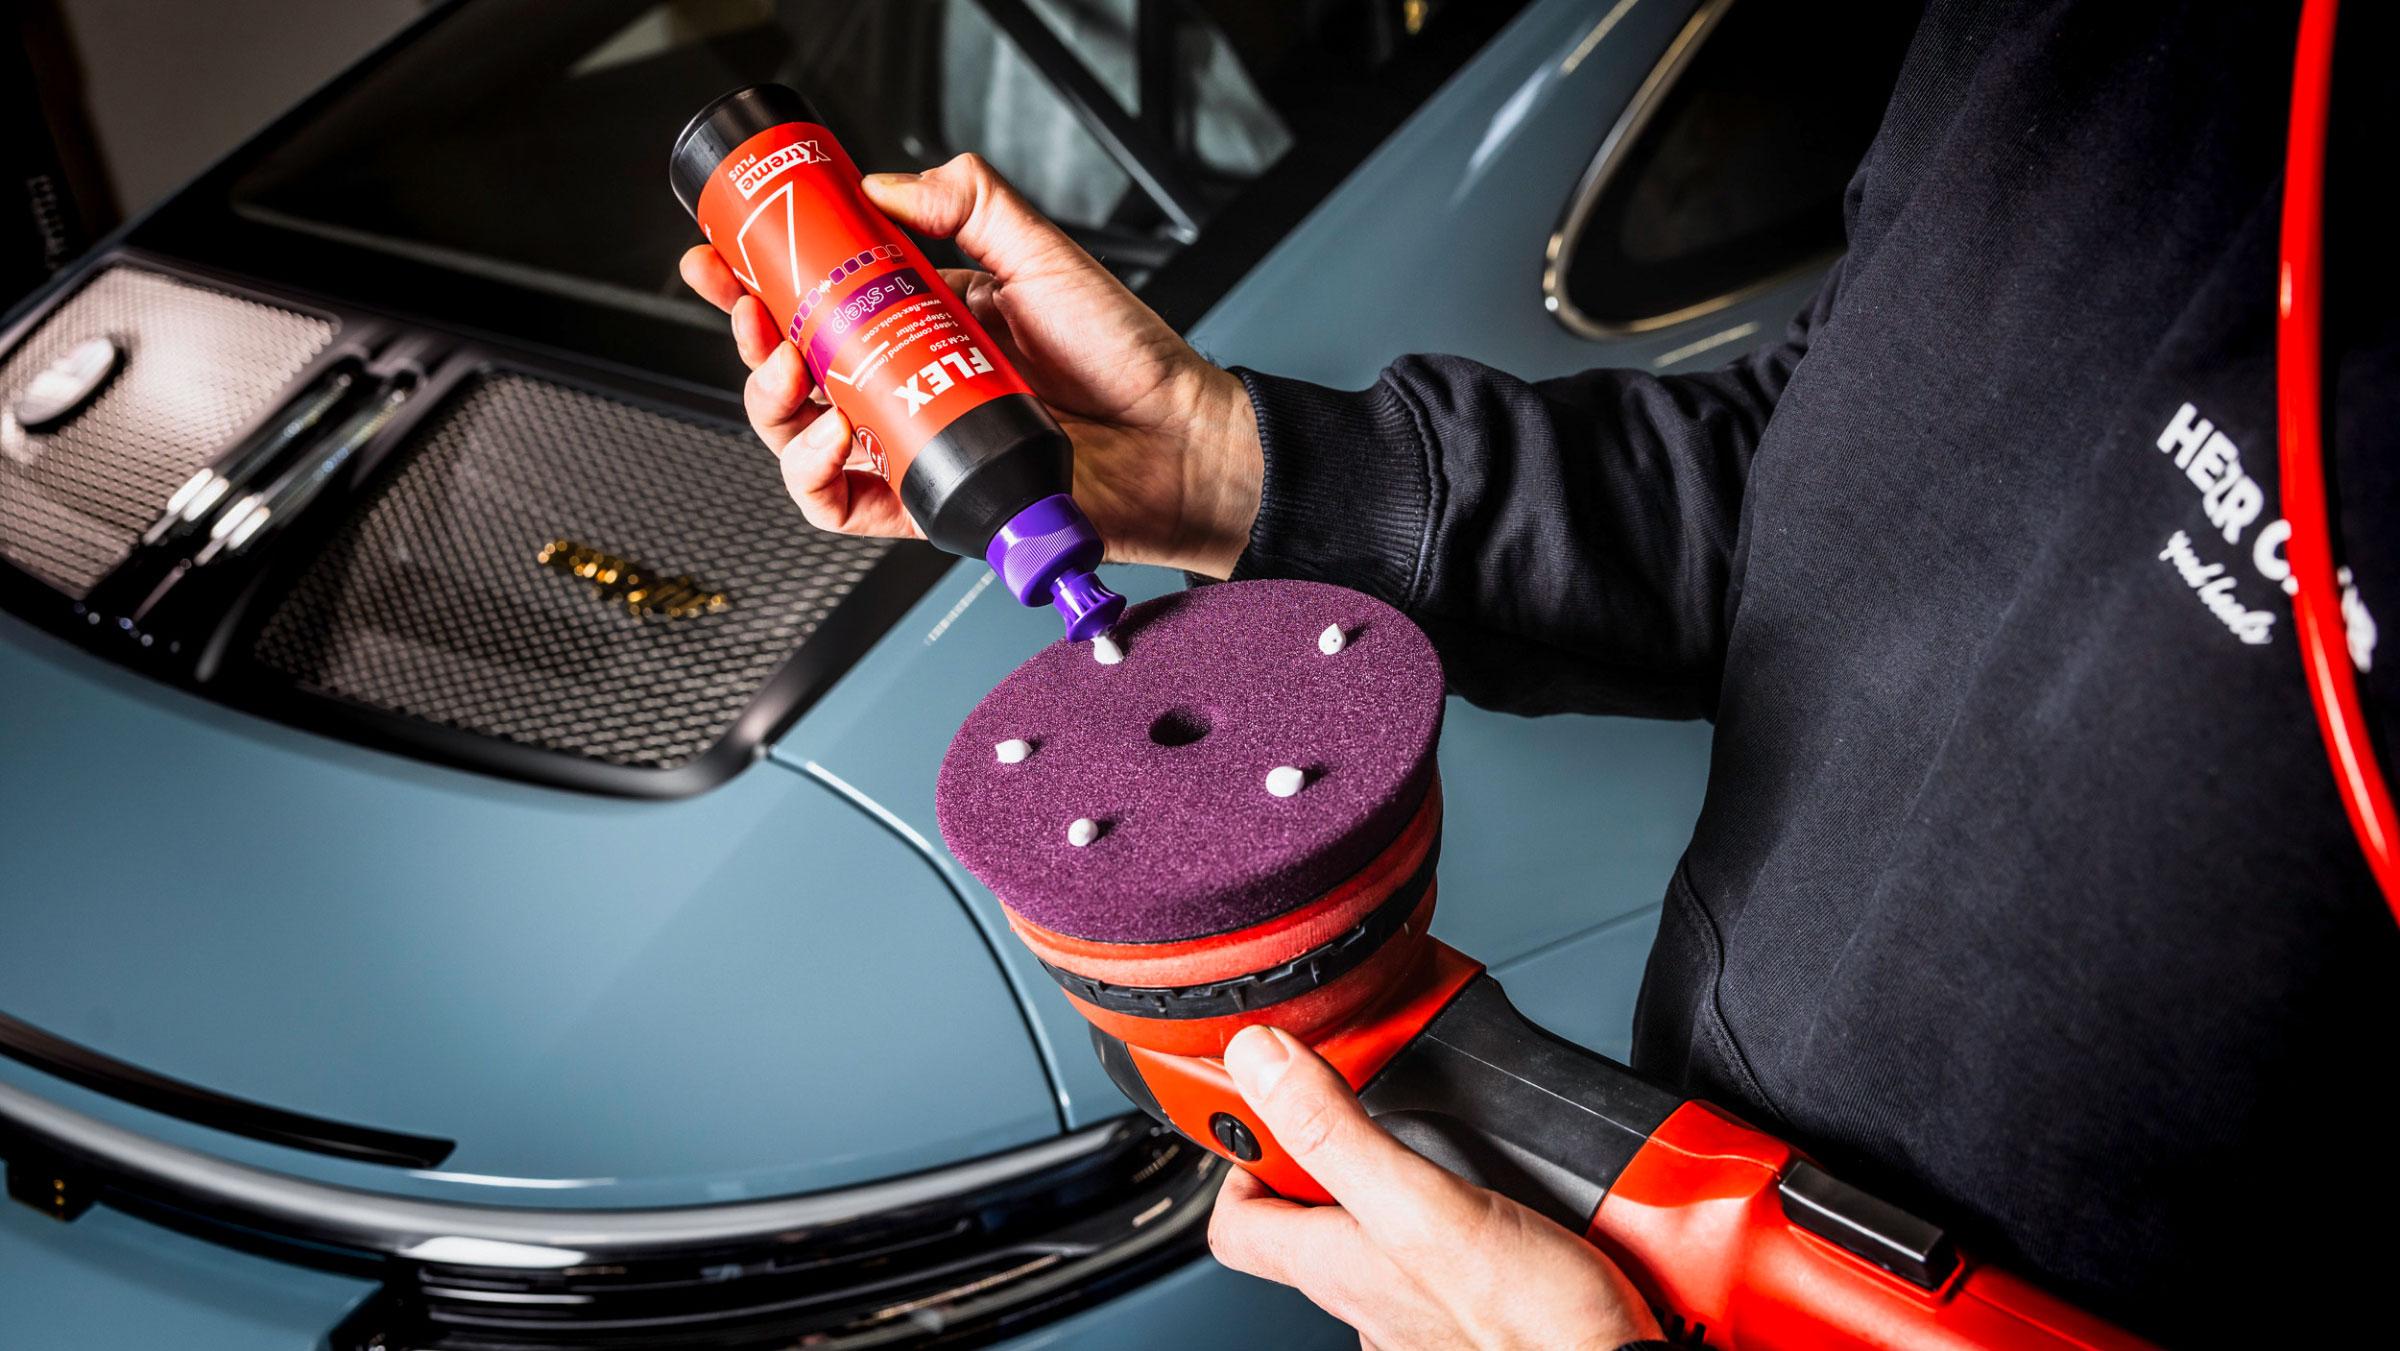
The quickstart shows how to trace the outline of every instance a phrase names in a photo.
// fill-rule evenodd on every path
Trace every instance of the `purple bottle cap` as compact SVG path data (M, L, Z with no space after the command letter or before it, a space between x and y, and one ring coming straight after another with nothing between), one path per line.
M1068 494L1053 494L1023 508L997 531L986 550L987 562L1018 602L1032 607L1050 601L1064 618L1068 640L1084 641L1110 631L1124 610L1125 600L1101 583L1095 573L1104 548L1097 532Z

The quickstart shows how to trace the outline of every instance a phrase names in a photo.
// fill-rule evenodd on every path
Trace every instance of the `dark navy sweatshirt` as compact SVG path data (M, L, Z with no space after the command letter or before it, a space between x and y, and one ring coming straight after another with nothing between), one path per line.
M1880 132L1847 195L1848 252L1783 341L1708 373L1662 376L1612 369L1532 384L1454 357L1407 357L1361 393L1248 374L1266 454L1265 497L1239 576L1319 577L1366 589L1410 612L1437 640L1456 691L1492 708L1712 718L1716 735L1705 809L1668 893L1634 1028L1638 1066L1790 1136L1845 1173L1947 1223L1968 1245L2150 1335L2195 1344L2373 1317L2397 1185L2383 1083L2400 1053L2400 931L2377 897L2337 799L2294 647L2276 483L2273 328L2281 164L2297 4L1935 3L1925 11ZM2376 618L2400 625L2400 292L2379 196L2392 154L2391 24L2357 3L2341 15L2328 330L2340 547L2355 584L2350 651L2389 751L2400 643L2374 640Z

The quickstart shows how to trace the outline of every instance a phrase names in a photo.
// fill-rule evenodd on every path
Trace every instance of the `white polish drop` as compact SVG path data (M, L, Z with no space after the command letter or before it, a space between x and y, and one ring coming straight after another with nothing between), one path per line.
M1332 656L1343 650L1346 645L1346 636L1339 624L1329 624L1320 635L1317 644L1320 653L1327 656Z
M1111 636L1103 634L1091 639L1093 657L1099 664L1111 666L1121 663L1124 659L1124 651Z
M1070 845L1079 848L1088 846L1098 838L1100 831L1097 823L1090 818L1078 818L1068 826L1067 838Z
M1012 765L1025 761L1032 752L1033 748L1029 742L1020 738L1012 738L996 743L995 754L999 764Z
M1289 798L1295 796L1305 786L1305 775L1301 769L1290 766L1279 766L1270 771L1266 777L1265 785L1269 793L1278 798Z

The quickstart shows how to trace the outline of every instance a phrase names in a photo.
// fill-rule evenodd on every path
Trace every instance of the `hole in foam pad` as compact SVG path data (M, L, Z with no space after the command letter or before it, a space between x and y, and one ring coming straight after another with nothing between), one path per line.
M1161 714L1149 726L1149 737L1154 743L1163 747L1178 747L1194 744L1207 736L1212 729L1212 719L1207 711L1180 705Z

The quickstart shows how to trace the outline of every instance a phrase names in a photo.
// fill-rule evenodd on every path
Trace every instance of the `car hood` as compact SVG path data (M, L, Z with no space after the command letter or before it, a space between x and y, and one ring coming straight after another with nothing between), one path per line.
M667 1205L803 1192L906 1172L1035 1140L1061 1129L1054 1087L984 934L921 852L820 780L762 763L712 791L670 803L618 801L493 780L307 736L130 675L10 620L0 619L0 819L7 827L0 921L0 1013L103 1056L249 1103L455 1143L426 1168L359 1162L203 1127L0 1056L0 1077L85 1111L227 1157L356 1187L505 1204Z

